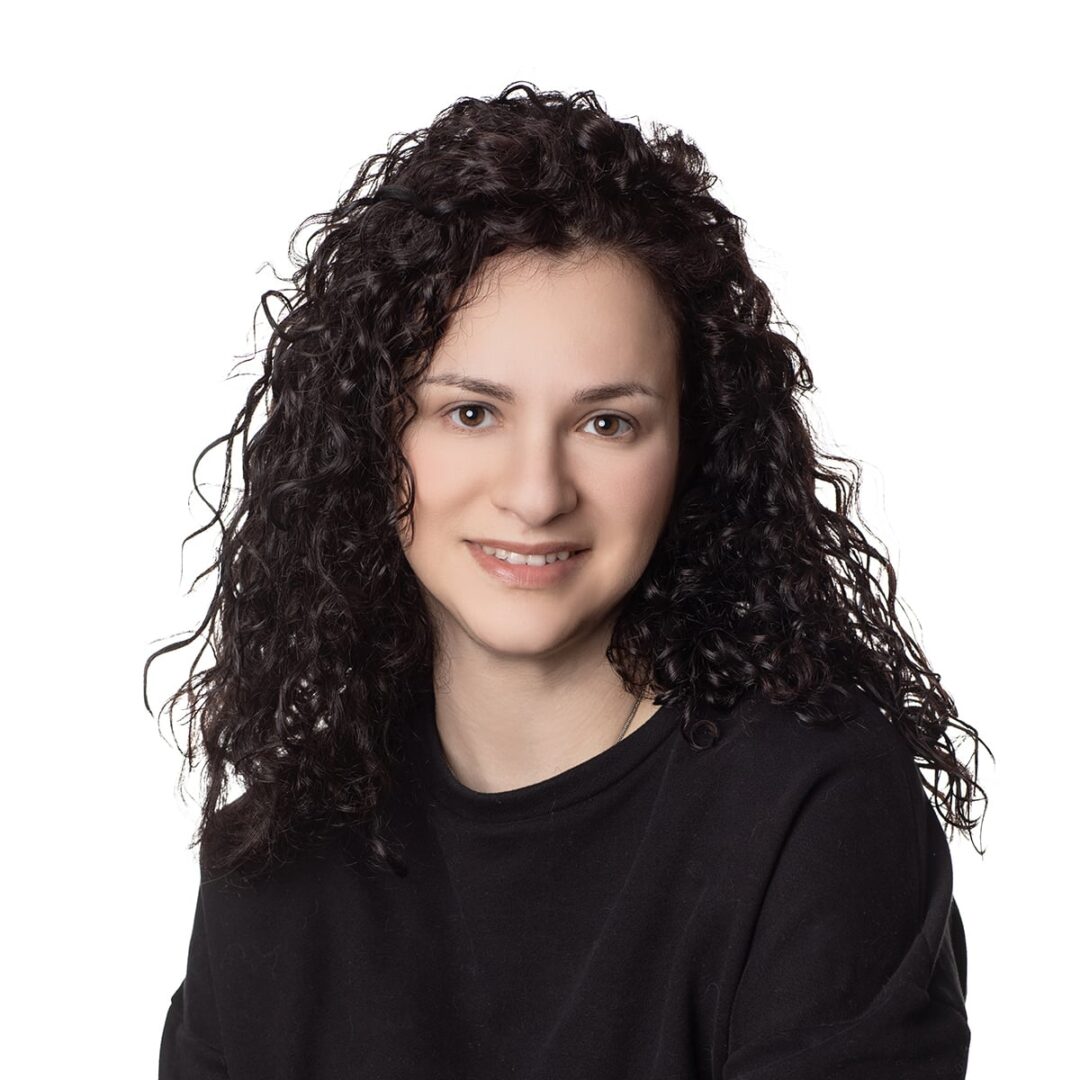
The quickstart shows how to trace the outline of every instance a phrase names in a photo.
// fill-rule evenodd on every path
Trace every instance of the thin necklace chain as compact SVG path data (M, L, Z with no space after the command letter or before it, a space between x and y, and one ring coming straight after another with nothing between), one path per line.
M635 698L633 705L618 737L612 745L616 744L624 738L637 711L643 696L639 694ZM443 758L449 771L459 783L462 783L443 752Z
M619 736L616 740L616 743L622 739L626 734L640 704L643 695L638 695L635 698L630 712L624 724Z

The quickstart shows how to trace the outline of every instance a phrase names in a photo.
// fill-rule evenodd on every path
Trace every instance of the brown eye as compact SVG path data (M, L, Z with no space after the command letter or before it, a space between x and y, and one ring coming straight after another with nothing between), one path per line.
M603 426L600 431L601 436L613 441L630 437L628 432L619 435L618 426L620 422L626 424L631 432L634 426L631 421L616 414L600 414L591 418L587 423L603 422Z
M478 414L487 413L488 407L477 403L467 403L467 404L456 406L446 415L453 416L460 414L470 414L474 420ZM467 422L463 424L453 424L456 426L471 430L479 430L479 425L471 422Z

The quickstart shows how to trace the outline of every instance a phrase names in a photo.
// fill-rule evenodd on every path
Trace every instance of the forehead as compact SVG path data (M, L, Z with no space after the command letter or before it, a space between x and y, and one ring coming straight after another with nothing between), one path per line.
M527 252L502 255L487 261L470 287L466 306L454 314L437 348L431 371L446 369L464 360L503 367L534 363L549 365L585 363L625 376L629 365L638 374L673 357L678 339L671 317L647 270L634 260L609 252L557 256L549 253Z

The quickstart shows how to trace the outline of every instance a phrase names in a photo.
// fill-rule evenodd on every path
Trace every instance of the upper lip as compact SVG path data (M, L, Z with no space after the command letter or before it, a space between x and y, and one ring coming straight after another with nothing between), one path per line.
M563 551L577 552L586 549L586 545L581 544L574 541L556 541L537 543L514 542L485 538L478 538L471 541L475 544L525 554L545 554Z

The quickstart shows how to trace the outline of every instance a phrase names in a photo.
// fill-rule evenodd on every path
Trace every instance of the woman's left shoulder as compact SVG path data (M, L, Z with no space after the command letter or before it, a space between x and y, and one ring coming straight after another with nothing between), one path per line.
M759 694L747 697L732 710L711 713L720 735L718 742L693 767L693 775L727 802L734 800L739 806L770 806L779 814L785 807L794 811L812 791L826 789L830 801L842 797L845 804L871 789L889 797L896 808L911 810L922 786L912 748L892 719L867 692L857 687L847 687L831 693L813 713L796 704L771 702Z
M858 686L850 685L828 691L813 707L797 702L773 702L759 693L750 694L719 722L723 740L730 740L733 747L744 742L755 753L766 752L783 760L820 761L823 765L842 760L850 762L880 757L911 759L911 748L891 717L867 692Z

